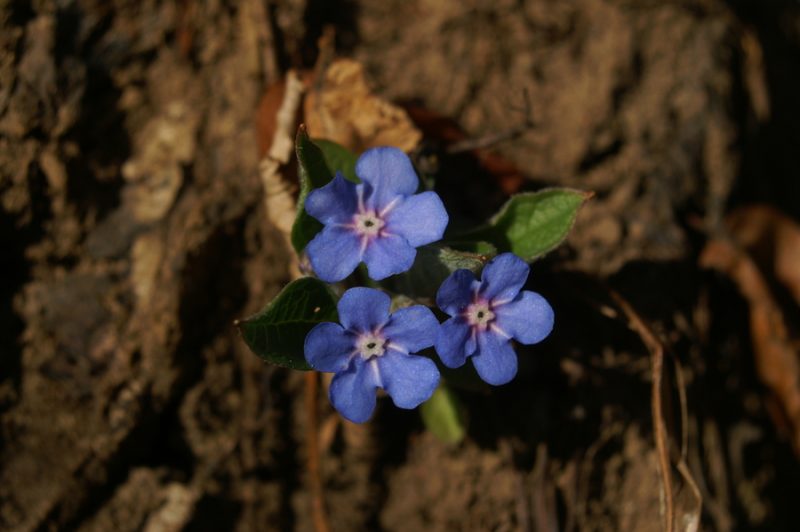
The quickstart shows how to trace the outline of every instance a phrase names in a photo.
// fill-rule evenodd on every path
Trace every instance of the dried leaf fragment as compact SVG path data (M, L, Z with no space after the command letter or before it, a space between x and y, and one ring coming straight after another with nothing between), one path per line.
M800 454L800 364L797 350L793 347L782 312L770 291L766 281L753 260L732 242L723 240L713 240L708 242L700 257L701 266L718 270L733 280L748 303L750 311L750 328L757 371L761 379L773 392L779 400L783 411L791 427L791 437L796 453Z
M373 146L393 146L409 153L420 142L421 135L404 110L372 94L365 77L363 64L349 59L339 59L332 62L309 91L304 103L304 117L311 138L327 138L358 152Z
M800 305L800 226L794 220L772 207L764 205L741 207L727 217L728 225L738 241L744 246L767 275L771 274L789 290L796 302Z

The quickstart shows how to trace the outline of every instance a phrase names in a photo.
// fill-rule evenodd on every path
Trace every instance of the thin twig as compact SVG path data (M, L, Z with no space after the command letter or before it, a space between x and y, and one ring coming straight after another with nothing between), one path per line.
M653 332L628 302L614 290L610 290L610 295L627 317L630 328L638 334L650 353L652 362L652 373L651 406L654 428L654 432L665 499L665 530L669 532L674 531L674 505L672 481L667 432L663 417L662 393L661 395L663 371L664 348Z
M697 507L692 510L691 519L684 518L683 523L685 532L697 532L699 528L703 497L699 487L693 476L687 463L683 460L678 460L676 467L683 479L689 487L697 503Z
M686 532L695 532L699 529L700 515L702 510L703 498L701 490L688 465L689 425L688 403L685 379L682 366L678 357L674 353L670 353L675 369L675 378L678 391L681 419L681 438L680 455L676 462L676 467L682 478L693 494L697 505L692 515L692 520L688 520L684 517L684 524Z
M446 150L448 154L452 155L469 151L490 147L509 140L514 140L536 126L532 116L530 100L527 90L523 91L524 103L524 111L525 117L522 123L506 130L487 135L474 139L467 139L451 144Z
M676 383L678 389L681 419L681 439L680 456L682 461L686 461L688 454L688 434L689 430L688 407L688 401L686 392L685 381L682 365L676 356L671 356L675 367Z
M319 417L317 396L319 387L317 372L310 371L305 374L305 392L307 419L306 439L307 443L307 466L311 496L312 517L315 532L330 532L323 496L323 488L320 467L319 442Z

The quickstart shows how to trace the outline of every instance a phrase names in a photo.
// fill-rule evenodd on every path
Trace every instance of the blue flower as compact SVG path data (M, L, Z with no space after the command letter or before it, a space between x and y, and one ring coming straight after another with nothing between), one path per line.
M304 203L306 211L325 225L324 229L307 245L307 253L312 266L318 277L327 282L337 282L347 277L362 260L366 263L370 278L378 280L409 270L417 254L415 248L441 239L448 222L448 216L439 196L433 192L414 194L418 187L418 180L410 160L401 150L389 147L380 147L367 150L358 159L355 170L362 183L357 185L348 181L339 173L326 185L311 192Z
M461 367L470 356L477 372L484 381L493 385L505 384L513 379L517 372L517 356L510 342L512 338L523 344L534 344L544 339L551 332L554 322L554 310L541 295L530 291L521 291L529 275L529 267L522 259L511 253L504 253L496 257L484 267L480 282L469 270L461 269L454 272L441 284L436 297L437 305L452 317L442 324L435 343L435 348L445 366L452 368Z
M338 309L341 325L329 322L317 324L306 336L304 349L306 361L316 370L335 373L330 388L330 399L334 407L346 418L357 423L369 420L376 403L376 388L383 388L399 408L412 409L429 399L438 385L440 376L435 363L430 359L412 354L433 345L440 324L429 308L420 305L403 308L390 315L390 298L382 292L371 288L357 287L346 291L338 303Z

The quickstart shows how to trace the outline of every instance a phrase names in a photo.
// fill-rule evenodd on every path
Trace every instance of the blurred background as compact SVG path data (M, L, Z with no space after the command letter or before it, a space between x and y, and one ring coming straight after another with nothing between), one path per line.
M800 3L792 0L388 0L383 2L302 0L178 1L10 0L0 10L0 530L497 530L799 530L800 476ZM557 312L553 337L521 354L520 376L507 387L461 393L468 433L460 444L445 444L424 430L417 412L397 410L383 398L371 424L345 424L328 405L324 380L264 364L245 347L232 323L266 304L299 270L284 233L293 213L295 165L282 145L302 120L314 136L333 138L355 151L380 143L402 146L437 177L436 185L459 224L477 223L515 192L559 185L594 191L565 246L533 265L530 287L547 295Z

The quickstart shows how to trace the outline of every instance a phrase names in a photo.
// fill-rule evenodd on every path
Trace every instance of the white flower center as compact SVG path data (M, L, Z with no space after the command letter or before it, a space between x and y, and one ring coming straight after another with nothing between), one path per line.
M495 315L490 308L489 304L485 302L476 302L467 307L465 315L469 324L473 326L477 326L483 329L487 328L494 319Z
M358 341L357 348L362 358L367 359L378 356L382 356L385 352L385 348L386 340L374 334L364 334Z
M385 223L375 212L361 212L356 214L354 218L355 229L358 234L369 236L373 236L378 235Z

